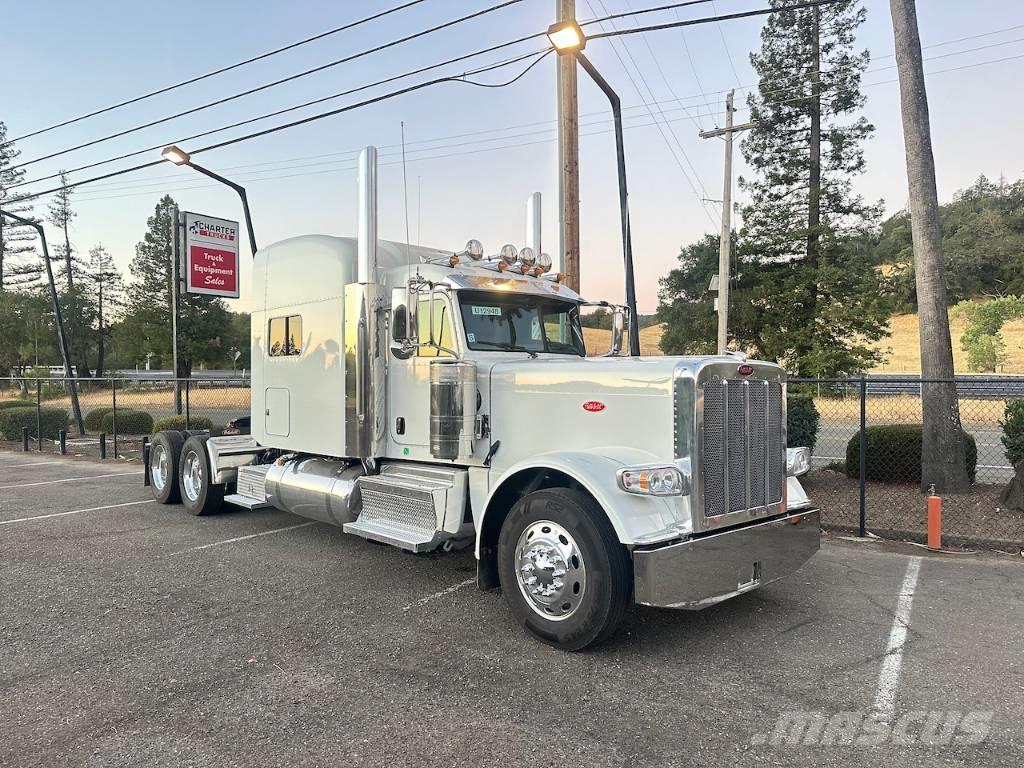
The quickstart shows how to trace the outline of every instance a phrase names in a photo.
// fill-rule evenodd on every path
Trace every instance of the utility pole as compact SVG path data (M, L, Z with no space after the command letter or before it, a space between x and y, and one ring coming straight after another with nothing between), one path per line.
M922 461L922 491L934 485L938 492L965 491L970 484L965 465L965 449L954 376L951 336L949 329L941 227L935 178L935 168L930 132L930 121L915 4L914 0L890 0L901 101L911 218L915 279L918 303L921 362L923 425Z
M577 83L577 68L574 56L559 56L557 61L558 133L559 159L559 247L561 262L560 270L567 275L566 285L578 293L580 289L579 156L579 137ZM555 0L557 22L576 22L575 0Z
M724 179L722 205L722 221L720 239L718 293L718 313L717 350L718 354L723 354L727 351L730 280L731 238L732 176L733 138L734 133L752 128L754 123L733 124L734 103L734 91L730 90L727 96L726 105L725 128L699 132L701 138L725 137Z

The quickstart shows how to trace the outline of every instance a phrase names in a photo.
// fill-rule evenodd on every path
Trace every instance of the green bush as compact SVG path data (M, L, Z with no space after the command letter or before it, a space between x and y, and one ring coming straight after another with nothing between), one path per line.
M4 401L0 401L0 410L12 408L17 408L34 407L35 403L25 400L8 400Z
M186 420L184 415L176 415L159 419L152 425L152 432L154 433L165 430L180 431L186 431ZM203 416L190 416L188 424L188 429L195 431L206 430L212 430L213 425L211 419Z
M112 412L112 406L104 406L94 409L88 412L84 419L84 425L86 430L92 432L102 431L102 427L103 417L107 414Z
M147 412L128 409L118 409L116 413L117 430L118 434L148 435L152 433L154 421L151 415ZM110 411L102 417L100 431L107 434L112 434L114 430L114 412Z
M22 427L28 427L30 435L35 436L37 431L37 409L33 406L17 408L7 408L0 410L0 436L7 440L20 440ZM59 436L59 431L68 427L69 415L67 411L59 408L44 407L39 410L39 424L41 428L43 438L56 440Z
M1004 420L1000 422L1003 433L1001 440L1006 450L1010 464L1014 466L1024 459L1024 399L1007 401L1004 413Z
M788 447L807 447L813 452L819 427L820 416L812 397L806 394L790 394L787 400L787 439Z
M922 474L922 457L923 429L921 424L872 425L866 428L865 435L867 452L865 461L866 479L884 482L920 483ZM859 477L860 448L860 433L853 436L848 443L846 453L846 474L853 478ZM970 480L973 484L976 476L977 448L975 439L972 434L964 433L967 472Z

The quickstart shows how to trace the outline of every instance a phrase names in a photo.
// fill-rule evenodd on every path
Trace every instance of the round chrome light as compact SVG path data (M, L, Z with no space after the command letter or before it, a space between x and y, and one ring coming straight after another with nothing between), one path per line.
M499 257L501 261L510 266L516 263L518 256L518 252L515 246L511 244L506 244L500 250Z
M546 273L550 271L553 265L550 255L542 252L537 258L536 265L538 270L542 273Z
M527 269L533 266L536 261L536 256L534 250L526 245L519 252L519 261L523 268Z
M480 241L476 239L471 239L467 241L464 252L467 257L474 261L480 260L484 254L484 250Z

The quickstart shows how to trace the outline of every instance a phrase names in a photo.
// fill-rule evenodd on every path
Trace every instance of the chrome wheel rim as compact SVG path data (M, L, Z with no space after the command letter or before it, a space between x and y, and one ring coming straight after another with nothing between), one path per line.
M547 620L559 621L567 619L574 614L582 602L586 586L586 569L582 554L576 542L566 529L554 522L543 520L532 523L522 532L516 545L515 556L516 577L520 591L533 611Z
M197 502L200 496L202 489L202 470L200 457L195 451L191 451L186 455L182 480L182 484L184 493L190 502Z
M168 457L164 446L159 444L153 447L150 462L150 470L151 482L153 486L158 493L162 493L167 484L169 475Z

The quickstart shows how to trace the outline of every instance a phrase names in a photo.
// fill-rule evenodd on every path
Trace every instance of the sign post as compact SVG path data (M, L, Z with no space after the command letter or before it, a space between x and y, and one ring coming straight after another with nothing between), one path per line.
M240 294L239 263L239 222L188 212L181 212L174 208L174 235L172 249L172 347L175 411L180 416L182 411L181 384L179 378L181 292L228 298L238 298Z

